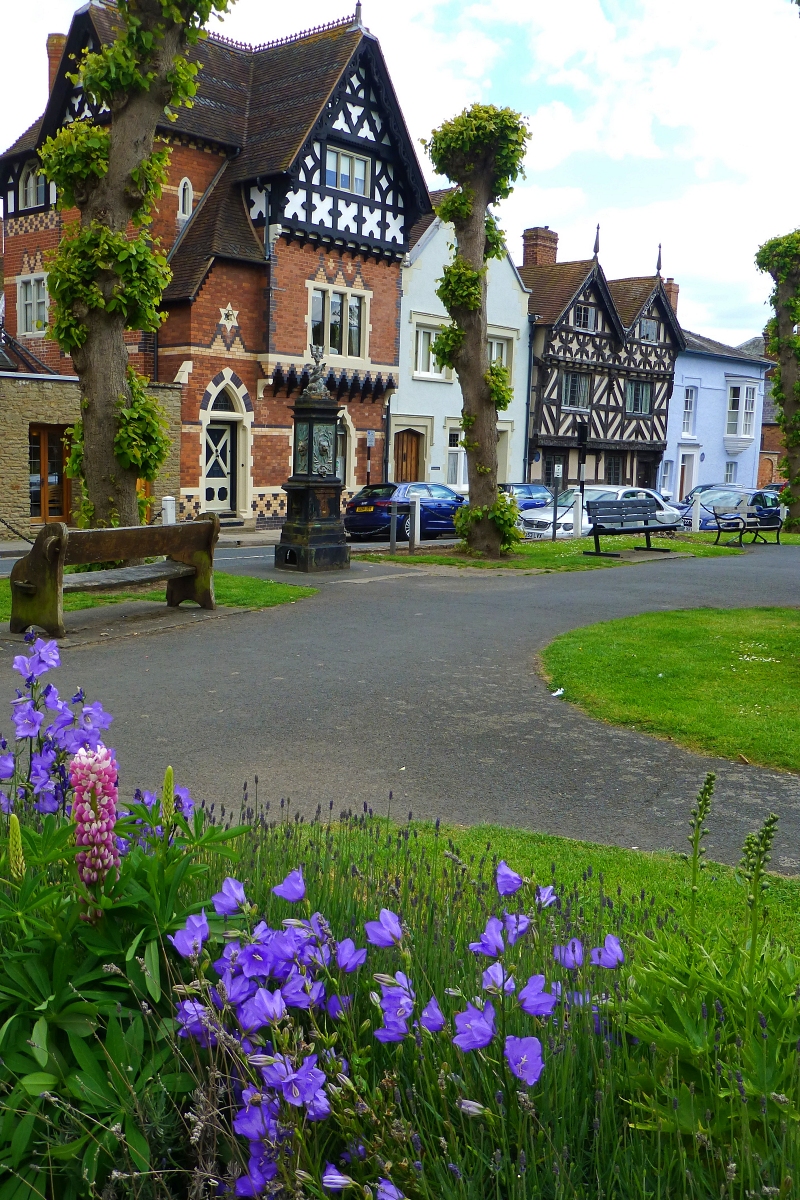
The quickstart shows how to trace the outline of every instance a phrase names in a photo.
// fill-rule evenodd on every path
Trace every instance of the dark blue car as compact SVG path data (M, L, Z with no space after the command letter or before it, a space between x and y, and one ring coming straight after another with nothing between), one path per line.
M421 537L430 539L443 534L454 534L454 517L465 498L442 484L420 482L394 483L388 482L364 487L347 503L344 518L345 529L353 541L371 537L389 536L392 503L396 501L399 507L397 526L397 539L406 540L410 537L410 515L407 508L410 500L418 499L420 503L420 517Z
M514 496L517 502L518 509L522 511L532 509L543 508L553 503L553 494L545 485L537 483L506 483L500 484L498 489Z
M780 501L777 493L763 489L747 489L730 485L721 485L701 491L700 496L700 531L718 532L718 525L713 510L724 508L733 515L740 504L756 509L762 525L769 527L770 523L779 526L780 518ZM677 503L673 506L681 512L684 528L692 529L692 503Z

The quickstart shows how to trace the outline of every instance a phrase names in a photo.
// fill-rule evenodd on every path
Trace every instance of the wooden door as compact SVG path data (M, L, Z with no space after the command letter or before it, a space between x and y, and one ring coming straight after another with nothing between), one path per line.
M396 432L394 440L394 482L413 482L420 480L420 453L422 436L419 432L409 429Z

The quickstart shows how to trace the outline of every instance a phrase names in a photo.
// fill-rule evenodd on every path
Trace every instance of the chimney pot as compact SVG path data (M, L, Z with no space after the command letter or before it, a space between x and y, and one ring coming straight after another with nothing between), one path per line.
M679 290L679 286L672 277L668 277L664 283L664 289L674 313L677 313Z
M67 36L59 33L52 33L47 35L47 50L49 69L49 92L52 93L53 87L57 77L67 40Z
M556 263L557 259L558 234L545 226L528 228L523 232L523 266L552 265Z

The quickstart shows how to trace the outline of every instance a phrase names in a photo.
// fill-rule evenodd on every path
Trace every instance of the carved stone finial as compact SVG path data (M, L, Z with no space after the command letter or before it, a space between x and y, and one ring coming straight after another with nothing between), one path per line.
M662 267L662 250L661 243L659 243L658 251L657 268L657 275L660 275Z
M600 243L600 226L598 222L596 232L596 236L593 251L595 258L599 255Z

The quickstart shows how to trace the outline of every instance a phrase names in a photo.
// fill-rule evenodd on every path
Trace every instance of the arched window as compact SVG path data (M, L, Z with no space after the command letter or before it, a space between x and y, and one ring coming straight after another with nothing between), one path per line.
M46 201L46 181L44 175L40 173L38 163L34 161L26 165L23 171L20 184L20 207L26 209L44 205Z
M178 216L180 220L186 220L192 215L193 207L193 190L191 182L188 178L184 178L179 185L179 197Z

